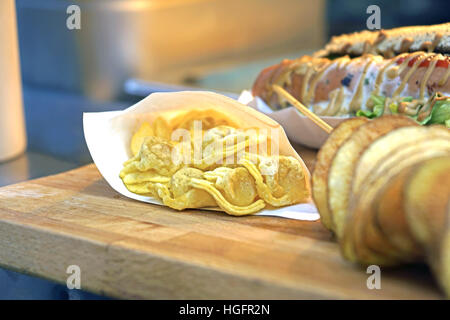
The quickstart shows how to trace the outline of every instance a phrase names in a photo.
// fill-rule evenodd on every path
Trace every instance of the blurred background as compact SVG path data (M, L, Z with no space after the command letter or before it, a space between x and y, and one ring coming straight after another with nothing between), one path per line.
M363 0L353 1L331 0L108 0L15 0L20 56L23 103L28 144L26 153L0 165L0 186L71 169L91 161L83 136L82 125L82 113L124 109L152 92L177 90L187 88L214 90L235 97L244 89L248 89L261 69L285 58L293 58L313 52L325 44L333 35L366 29L367 7L374 4L381 8L381 28L448 22L449 0ZM13 298L42 297L71 298L61 287L56 287L43 280L24 276L0 269L0 298ZM66 23L69 16L66 9L74 4L80 7L80 29L69 29Z
M407 25L447 22L450 3L444 0L353 1L331 0L302 1L296 0L83 0L76 1L55 0L16 0L23 91L29 150L41 151L67 160L90 161L84 142L81 127L81 112L119 109L127 106L154 91L174 89L161 84L179 85L235 93L250 87L258 72L264 67L278 62L284 58L292 58L312 52L324 45L332 35L366 29L366 8L371 4L377 4L381 10L381 27L386 28ZM81 29L70 30L66 27L67 9L70 4L78 4L81 10Z

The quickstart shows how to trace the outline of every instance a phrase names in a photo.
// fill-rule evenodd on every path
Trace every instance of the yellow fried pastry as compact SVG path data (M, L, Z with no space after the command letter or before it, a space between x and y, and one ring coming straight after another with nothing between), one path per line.
M198 208L216 206L216 202L208 193L203 190L194 188L191 185L192 178L202 179L203 175L203 171L193 168L185 167L176 172L172 177L168 186L161 184L156 185L158 197L160 198L165 205L178 210L182 210L188 208Z
M202 143L202 161L197 161L193 164L198 168L205 170L210 170L215 168L219 165L224 165L237 164L246 153L250 152L260 152L263 145L267 145L269 139L264 135L259 135L254 131L248 132L230 127L226 126L218 126L220 127L213 128L205 132Z
M143 123L133 136L130 143L130 149L134 156L124 163L120 176L128 190L134 193L150 196L158 199L165 205L178 210L192 208L219 207L228 214L238 216L256 213L267 206L276 207L298 203L307 200L309 196L304 169L297 159L279 155L270 156L270 151L264 150L271 142L267 135L262 134L258 129L245 131L235 128L235 123L218 112L210 112L210 110L194 110L171 118L162 116L157 117L152 124ZM187 129L188 142L183 135L181 142L171 141L171 129ZM201 130L197 133L198 126L196 120L201 121Z
M238 216L251 214L255 213L259 211L265 207L265 203L262 199L257 200L253 203L247 206L237 206L232 204L226 200L222 194L218 189L214 187L214 184L205 180L198 179L192 178L190 184L194 187L203 190L207 191L215 200L218 206L222 209L229 214Z
M132 172L124 175L123 178L123 182L126 184L133 184L149 182L158 183L167 183L171 180L169 178L161 175L153 171L148 171L144 172Z
M244 153L248 140L248 138L243 131L227 126L221 126L208 130L205 134L202 141L202 157L201 161L195 161L194 165L200 169L209 170L226 163L237 163L236 156L240 153Z
M160 116L155 119L153 123L153 127L154 135L163 139L170 140L170 136L172 131L167 121L161 116Z
M152 126L147 122L142 123L138 130L134 133L131 139L130 147L133 157L137 155L145 139L150 136L154 136L162 138L170 141L170 136L171 130L167 122L163 117L160 116L155 119Z
M125 184L126 187L130 192L146 196L156 197L158 196L157 191L155 187L155 183L151 182L144 182L140 183L135 183L133 184L129 183Z
M172 120L172 130L175 130L181 128L189 130L192 130L194 126L194 121L201 122L202 131L205 131L215 127L222 126L222 125L227 126L236 127L236 123L224 115L224 114L213 109L206 110L194 110L187 113L183 113L179 115Z
M236 168L220 167L212 171L205 172L204 176L207 181L214 182L216 188L223 193L224 196L227 201L234 205L241 206L247 206L254 202L255 198L258 196L257 193L255 183L253 178L245 168L241 167Z
M176 172L180 167L172 162L172 156L175 144L171 141L154 136L148 136L144 141L138 154L124 163L124 168L121 172L121 177L122 179L124 174L135 172L143 172L151 170L163 176L170 176Z
M134 157L137 155L146 137L153 136L154 132L152 127L149 123L145 122L141 126L138 130L133 136L131 140L131 143L130 148Z
M269 204L276 207L283 206L304 201L309 197L306 186L306 182L302 166L297 160L291 157L281 156L262 157L253 155L251 158L256 159L257 164L251 161L248 157L241 160L241 164L248 170L255 180L257 190L260 197Z
M265 205L261 199L247 205L233 205L240 199L232 196L230 198L233 203L229 201L215 188L214 184L203 179L203 172L198 169L185 167L179 170L172 178L168 186L161 184L155 184L158 196L165 205L178 210L182 210L188 208L198 208L215 206L219 206L226 212L232 215L244 215L254 213L262 209ZM228 187L232 190L239 188L238 181L229 181L232 185Z
M174 145L169 141L154 136L150 136L145 138L138 154L124 163L124 167L120 173L120 176L128 190L134 193L144 195L156 196L155 183L166 184L170 181L170 176L178 170L179 166L172 163L172 152Z

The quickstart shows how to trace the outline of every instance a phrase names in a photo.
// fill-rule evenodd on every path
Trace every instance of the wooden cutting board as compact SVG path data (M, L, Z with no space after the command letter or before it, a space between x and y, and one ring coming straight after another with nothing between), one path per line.
M0 188L0 263L3 267L66 283L68 266L75 265L81 268L81 289L120 298L198 299L238 299L242 298L285 299L347 298L366 299L426 299L443 298L426 268L419 266L381 271L381 290L368 290L366 283L369 276L365 270L343 260L331 234L317 222L308 222L261 216L233 217L217 212L190 210L179 212L160 206L142 203L123 197L110 188L93 165L49 177ZM315 154L304 150L301 154L311 167Z

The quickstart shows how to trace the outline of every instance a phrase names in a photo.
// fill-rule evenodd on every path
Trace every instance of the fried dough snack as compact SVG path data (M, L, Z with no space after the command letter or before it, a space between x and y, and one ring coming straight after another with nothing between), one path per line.
M296 159L289 157L280 156L278 157L253 157L253 161L249 158L242 159L240 163L245 167L255 180L258 195L267 203L275 207L285 206L294 203L298 203L304 200L308 195L306 191L305 178L300 165ZM269 173L263 176L261 172Z
M134 193L153 197L159 200L165 205L177 210L196 208L217 207L231 215L239 216L256 213L266 207L278 207L303 202L309 199L308 177L299 161L291 156L271 155L271 139L257 129L246 131L238 130L235 123L224 115L214 110L191 110L190 112L170 118L162 116L157 117L152 124L144 122L131 138L130 149L133 156L125 162L120 177L128 190ZM188 142L171 140L170 133L178 129L186 129L191 138ZM201 138L201 142L197 147L194 143L196 138ZM193 159L189 162L183 162L182 159ZM201 125L201 132L195 130Z
M345 259L365 265L392 266L413 262L428 261L446 295L450 296L450 131L443 126L422 127L414 123L410 124L402 117L386 116L370 121L359 121L355 118L342 123L330 136L320 151L313 177L313 196L319 210L323 224L335 234Z

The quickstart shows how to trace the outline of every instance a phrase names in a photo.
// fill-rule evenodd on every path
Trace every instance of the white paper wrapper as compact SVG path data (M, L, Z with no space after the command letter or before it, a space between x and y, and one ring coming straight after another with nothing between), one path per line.
M273 111L263 100L258 97L253 97L250 91L244 90L239 97L238 101L255 109L267 115L282 125L286 133L290 140L311 148L319 149L325 141L328 135L328 134L315 124L308 118L303 115L293 107L289 107L278 111ZM334 128L335 127L349 117L341 117L321 116L320 118Z
M279 124L261 113L246 107L229 98L209 92L190 92L186 91L173 93L154 93L126 110L119 111L92 113L84 113L83 118L84 133L88 148L94 162L102 175L112 188L122 195L139 201L161 205L162 203L153 198L132 193L125 187L119 175L125 161L130 158L129 143L132 135L142 122L151 122L161 113L175 110L202 109L218 108L220 112L227 113L234 119L240 121L240 128L244 129L252 127L272 127L280 131L280 154L294 156L304 164L289 142L283 130ZM263 210L256 214L312 221L319 219L319 215L313 202L289 206L273 210Z

